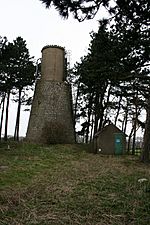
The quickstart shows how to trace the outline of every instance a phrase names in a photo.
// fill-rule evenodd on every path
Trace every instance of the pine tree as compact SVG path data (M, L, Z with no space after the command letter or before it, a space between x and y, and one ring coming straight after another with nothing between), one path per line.
M15 41L14 39L15 55L15 61L14 65L15 71L15 87L18 91L18 98L17 100L18 104L16 120L15 131L14 135L14 139L18 141L19 139L19 132L20 116L22 100L22 92L26 91L25 90L25 87L33 85L33 84L35 81L35 67L33 63L33 58L30 57L29 52L29 51L26 46L26 41L24 41L21 37L17 37Z

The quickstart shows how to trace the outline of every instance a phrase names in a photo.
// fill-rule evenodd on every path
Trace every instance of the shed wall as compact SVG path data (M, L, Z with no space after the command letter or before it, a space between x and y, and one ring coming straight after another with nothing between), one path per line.
M110 126L112 125L108 126L107 125L106 129L101 132L98 136L98 137L94 138L96 139L97 151L98 153L107 154L113 154L111 155L115 154L115 133L120 133L120 130L116 127L114 125ZM126 143L126 138L124 134L122 133L121 133L123 137L123 145L124 149L123 153L125 153Z

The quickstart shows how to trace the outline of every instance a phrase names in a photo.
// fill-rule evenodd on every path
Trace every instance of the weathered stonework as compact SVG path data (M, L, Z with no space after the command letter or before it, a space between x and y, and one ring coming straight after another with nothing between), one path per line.
M62 81L63 77L63 71L62 71L56 67L60 66L61 68L65 68L62 61L64 56L62 57L63 53L61 47L59 50L61 51L54 51L58 48L48 49L47 48L44 50L51 50L44 53L49 57L46 57L46 64L44 59L42 70L44 73L39 81L37 82L33 102L29 122L27 133L27 141L37 143L53 144L58 143L74 143L75 140L74 135L73 117L72 108L71 91L70 87L67 83ZM48 63L48 58L51 58L51 62ZM49 67L49 69L46 68L47 63ZM54 57L53 59L52 54Z

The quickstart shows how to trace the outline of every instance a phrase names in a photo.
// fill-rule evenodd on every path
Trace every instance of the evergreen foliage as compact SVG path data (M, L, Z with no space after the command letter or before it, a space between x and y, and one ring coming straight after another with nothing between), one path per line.
M85 107L81 107L82 111L80 115L84 115L84 118L89 117L87 116L88 108L88 96L92 96L91 112L94 114L94 122L95 124L94 133L101 129L102 123L99 119L103 121L104 111L108 112L109 101L106 105L104 103L109 95L106 97L109 87L110 89L110 95L112 91L111 89L116 90L120 89L121 93L121 98L125 99L129 98L134 110L132 111L133 129L133 138L135 138L136 130L139 123L139 116L141 111L141 107L147 108L147 118L149 118L149 111L148 113L149 105L144 103L149 103L150 84L149 69L149 51L150 53L149 28L150 21L149 12L149 3L145 1L126 0L122 1L118 0L113 8L109 8L110 15L109 19L100 21L100 25L98 33L93 35L88 55L83 58L81 63L75 71L76 74L80 75L79 82L81 83L80 88L81 89L78 93L82 94L86 100ZM89 122L83 122L83 128L81 133L85 133L85 126L89 126ZM145 128L149 130L149 125ZM150 144L148 140L144 143L148 143ZM122 105L118 105L119 109ZM150 133L146 131L146 129L144 133ZM147 160L149 162L149 155ZM86 91L86 97L84 96ZM124 108L123 104L121 108ZM148 149L146 146L144 149ZM91 120L93 121L93 116ZM149 124L148 119L147 122Z
M95 0L97 1L89 0L78 0L80 1L72 0L58 0L39 0L43 3L44 3L47 8L51 7L53 5L59 13L63 18L68 18L69 14L72 13L75 19L76 19L81 22L82 21L83 21L86 19L90 19L94 18L100 7L101 6L109 7L108 6L109 0Z
M33 63L33 58L30 57L29 52L26 46L26 41L24 41L21 37L17 37L12 43L8 42L6 38L1 38L0 53L1 51L0 60L0 89L2 94L3 92L3 102L5 101L5 97L7 96L6 111L5 126L5 130L4 139L7 140L8 118L10 97L10 93L16 96L18 93L18 96L15 101L18 102L18 107L16 119L16 122L14 138L19 141L19 129L20 113L22 101L24 101L25 91L25 87L32 86L35 80L35 67ZM2 130L3 117L3 113L2 112L1 118L1 132ZM4 112L4 109L1 111Z

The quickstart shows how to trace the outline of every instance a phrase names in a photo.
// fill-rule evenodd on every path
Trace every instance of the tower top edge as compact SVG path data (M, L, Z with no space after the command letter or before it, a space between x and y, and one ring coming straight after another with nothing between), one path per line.
M63 47L56 45L47 45L43 47L41 51L41 52L46 49L49 48L56 48L60 49L64 51L65 50L64 47Z

